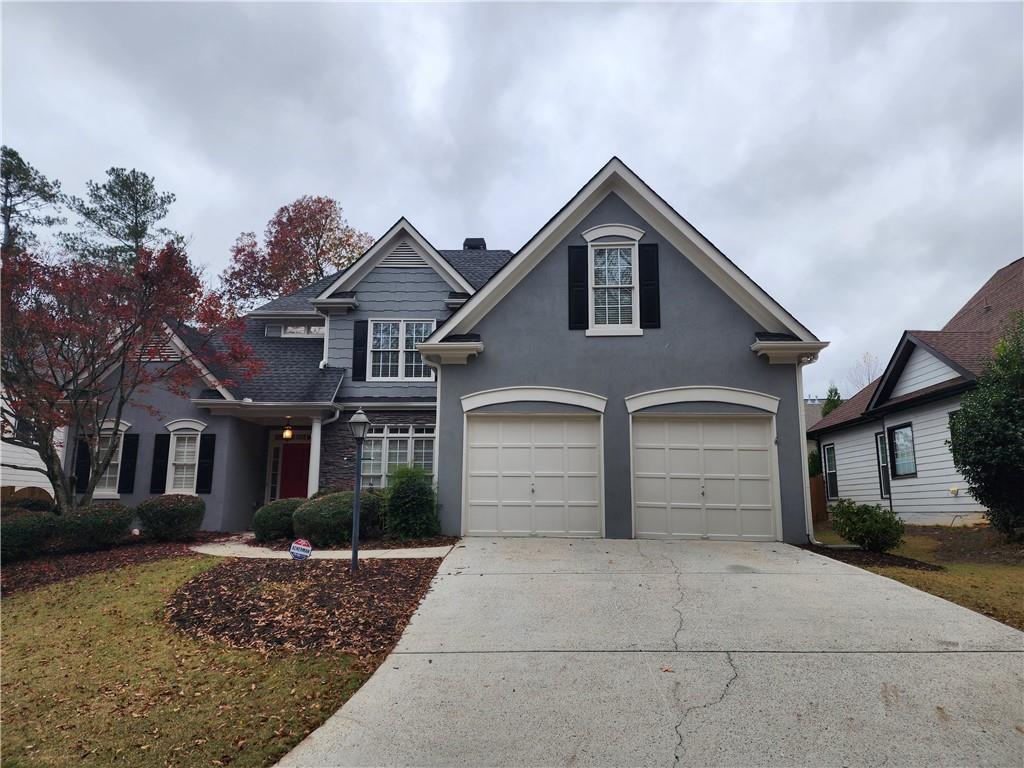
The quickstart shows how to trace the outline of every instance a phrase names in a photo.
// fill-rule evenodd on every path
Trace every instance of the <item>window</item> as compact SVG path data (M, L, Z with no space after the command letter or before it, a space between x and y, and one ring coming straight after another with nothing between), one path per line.
M367 380L433 380L433 371L424 362L415 345L427 339L434 330L434 320L374 320L369 323L370 374Z
M167 485L167 493L176 493L195 494L198 454L199 433L192 430L181 430L172 434L170 451L169 474Z
M875 434L876 449L876 456L880 488L880 495L882 499L888 499L890 496L890 484L888 454L888 450L884 432L879 432Z
M416 466L432 474L433 469L434 425L419 426L399 425L371 426L364 441L361 472L363 486L377 488L386 487L389 473L397 466Z
M825 468L827 498L830 500L838 499L839 495L838 488L838 478L836 464L835 448L834 444L823 445L823 456Z
M913 429L911 423L901 425L889 428L889 445L892 464L892 478L916 476L916 461L913 438Z
M635 243L603 243L590 245L591 264L590 275L592 300L591 330L599 333L632 332L635 328L639 333L637 299L638 301L636 260L637 248Z
M316 323L318 324L287 324L282 327L281 335L284 337L322 337L325 332L325 328L324 324Z
M113 451L110 462L95 487L94 494L97 498L118 496L118 488L120 469L121 450L123 441L123 432L119 431L102 432L97 441L97 450L101 455L113 446Z

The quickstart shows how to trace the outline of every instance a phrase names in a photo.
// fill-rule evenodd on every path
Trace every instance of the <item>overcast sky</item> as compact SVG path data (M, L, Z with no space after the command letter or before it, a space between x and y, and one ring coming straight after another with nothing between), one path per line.
M490 246L517 250L611 155L618 155L763 287L830 346L807 372L807 394L822 394L831 379L848 395L847 369L866 351L886 363L903 329L938 328L995 270L1024 252L1022 4L543 5L17 4L3 3L3 140L75 194L113 165L142 168L179 197L168 224L192 237L191 254L216 276L238 232L261 229L277 207L304 194L326 194L341 201L350 223L377 236L403 214L437 247L457 247L466 235L485 235Z

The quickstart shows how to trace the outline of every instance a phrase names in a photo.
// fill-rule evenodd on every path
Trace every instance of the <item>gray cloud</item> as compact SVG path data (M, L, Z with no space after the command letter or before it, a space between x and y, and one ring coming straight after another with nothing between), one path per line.
M171 225L193 235L192 255L216 274L240 230L261 230L274 209L302 194L328 194L341 200L352 224L376 234L405 214L439 247L456 246L465 235L484 234L495 247L518 248L613 153L621 157L777 299L832 346L807 373L807 392L822 394L830 378L844 387L847 368L866 350L886 361L902 329L937 327L997 268L1024 252L1022 7L1018 4L585 5L3 4L3 139L74 192L113 164L144 168L178 196Z

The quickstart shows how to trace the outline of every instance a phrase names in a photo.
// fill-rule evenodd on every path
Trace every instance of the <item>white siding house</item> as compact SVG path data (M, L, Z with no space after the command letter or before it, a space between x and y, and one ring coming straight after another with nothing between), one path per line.
M960 374L921 347L915 347L911 353L909 358L893 389L891 396L896 397L902 396L942 382L957 378Z

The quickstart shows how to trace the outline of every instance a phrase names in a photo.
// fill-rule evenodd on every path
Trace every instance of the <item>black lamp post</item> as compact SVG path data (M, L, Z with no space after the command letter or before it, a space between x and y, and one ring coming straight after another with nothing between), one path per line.
M352 527L352 548L351 571L355 573L358 569L359 518L360 512L362 445L371 422L360 408L349 421L349 426L356 443L356 455Z

